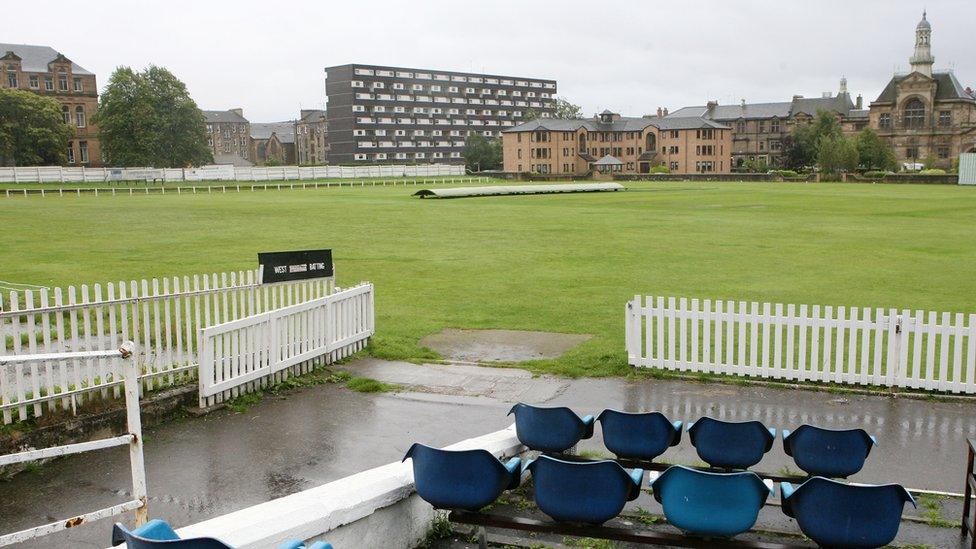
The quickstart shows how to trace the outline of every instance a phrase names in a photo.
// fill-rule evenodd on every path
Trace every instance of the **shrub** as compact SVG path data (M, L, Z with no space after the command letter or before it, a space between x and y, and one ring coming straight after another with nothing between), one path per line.
M883 171L879 170L875 170L869 171L864 172L863 177L870 179L881 179L886 176L888 172Z
M924 169L919 172L919 175L946 175L947 172L943 169Z
M783 169L785 170L772 170L768 173L775 175L786 178L791 178L799 176L797 172L793 170Z
M670 169L666 166L662 164L662 165L655 166L651 168L649 173L654 174L670 174Z

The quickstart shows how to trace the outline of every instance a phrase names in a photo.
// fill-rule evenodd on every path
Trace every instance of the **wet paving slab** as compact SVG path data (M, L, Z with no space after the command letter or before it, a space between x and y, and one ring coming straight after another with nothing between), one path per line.
M880 439L863 470L852 479L866 483L899 482L909 487L961 492L966 438L976 436L972 403L944 402L668 380L586 379L573 380L533 375L522 370L461 365L419 365L366 359L342 366L351 373L405 386L401 393L359 394L336 384L307 387L265 399L241 413L224 410L163 425L146 432L146 453L151 515L182 526L289 494L400 459L413 441L442 446L506 427L512 422L506 414L514 402L569 406L581 414L597 414L603 409L660 410L674 419L693 420L704 415L736 420L757 419L777 428L793 428L805 422L831 427L863 427ZM0 484L0 531L10 532L126 500L129 486L127 451L117 448L55 461ZM20 547L104 547L109 544L110 518ZM756 470L776 472L793 465L778 442ZM699 464L695 451L686 440L662 457L672 463ZM605 454L598 427L595 437L580 444L580 450L595 457ZM945 519L957 520L956 512L946 511Z

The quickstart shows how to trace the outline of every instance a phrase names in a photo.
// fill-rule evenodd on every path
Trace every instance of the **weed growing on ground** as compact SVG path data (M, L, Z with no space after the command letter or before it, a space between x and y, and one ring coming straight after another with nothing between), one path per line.
M399 386L392 384L384 383L374 379L363 377L351 377L346 383L346 387L354 391L364 393L370 393L393 392L398 390Z
M236 413L246 413L250 406L259 404L263 397L263 392L259 391L258 392L248 393L240 396L231 400L226 403L227 408Z
M585 548L588 549L614 549L615 546L613 542L609 540L596 539L592 538L579 538L567 537L563 539L563 543L568 546Z
M443 515L438 515L432 522L427 532L421 547L429 548L435 541L447 538L455 534L452 526L448 519Z

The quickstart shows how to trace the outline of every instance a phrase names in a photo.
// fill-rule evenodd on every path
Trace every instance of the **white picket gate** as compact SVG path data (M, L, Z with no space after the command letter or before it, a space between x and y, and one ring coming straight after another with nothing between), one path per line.
M976 393L976 314L969 315L893 309L772 304L754 302L638 296L625 305L626 345L629 364L641 367L789 380L906 388L970 394Z
M291 373L306 373L311 367L311 361L321 359L326 363L342 358L364 347L374 332L374 297L372 284L364 283L358 286L305 302L200 329L199 372L200 408L214 405L221 396L225 398L257 389L256 382Z
M0 297L0 355L12 355L116 349L122 341L133 340L140 351L135 360L143 373L140 377L145 390L151 390L191 381L195 376L199 328L225 322L329 295L334 287L334 279L327 278L262 285L258 270L233 272L81 286L77 287L9 291L7 301ZM120 398L120 373L113 362L102 359L76 357L69 361L18 364L6 372L0 372L0 411L5 424L60 411L76 412L77 406L93 398Z

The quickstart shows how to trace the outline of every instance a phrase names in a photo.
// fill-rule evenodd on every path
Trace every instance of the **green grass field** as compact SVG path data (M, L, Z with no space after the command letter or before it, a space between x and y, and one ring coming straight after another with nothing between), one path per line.
M628 372L623 345L623 307L635 293L711 298L855 306L890 306L965 312L976 312L976 189L953 186L734 183L632 183L629 192L436 200L410 198L413 188L364 188L230 194L215 196L35 197L0 200L0 280L53 286L255 268L257 251L333 247L340 286L368 279L377 286L377 331L372 353L393 359L430 356L416 341L445 327L525 329L594 334L594 338L560 360L530 363L534 370L572 375L608 375Z

